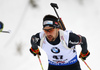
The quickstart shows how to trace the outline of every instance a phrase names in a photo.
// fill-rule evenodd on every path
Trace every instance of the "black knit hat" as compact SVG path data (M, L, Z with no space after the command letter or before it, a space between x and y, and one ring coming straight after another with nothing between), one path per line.
M43 28L47 26L51 27L58 28L60 27L58 23L58 18L52 15L46 15L43 19Z

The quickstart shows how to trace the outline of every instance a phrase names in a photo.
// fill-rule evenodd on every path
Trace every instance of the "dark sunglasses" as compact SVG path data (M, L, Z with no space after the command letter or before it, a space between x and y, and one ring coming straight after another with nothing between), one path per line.
M51 29L43 29L45 33L46 32L47 34L47 32L51 32L50 33L54 31L54 28L49 28Z

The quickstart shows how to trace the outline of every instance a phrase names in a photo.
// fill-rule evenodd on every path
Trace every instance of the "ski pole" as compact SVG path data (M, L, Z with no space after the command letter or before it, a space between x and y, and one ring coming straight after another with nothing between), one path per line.
M41 56L37 55L41 66L42 70L44 70L41 62L40 57Z
M0 31L3 33L10 33L10 31Z
M81 58L81 59L89 69L90 70L91 70L91 69L85 61Z

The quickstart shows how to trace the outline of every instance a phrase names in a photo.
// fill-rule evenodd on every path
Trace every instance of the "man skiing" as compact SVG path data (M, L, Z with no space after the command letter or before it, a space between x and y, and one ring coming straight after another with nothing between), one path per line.
M86 39L84 36L78 35L69 30L64 30L66 31L61 30L60 27L58 18L52 15L46 15L43 19L43 31L32 36L31 38L31 42L32 48L31 46L30 51L34 56L38 55L42 55L41 54L38 47L39 46L45 51L48 57L48 59L49 65L48 70L81 70L79 62L77 57L77 53L75 47L76 45L80 45L82 49L80 54L79 57L80 59L81 57L84 61L90 54L90 53L87 48L87 44Z
M3 29L3 24L0 20L0 33Z

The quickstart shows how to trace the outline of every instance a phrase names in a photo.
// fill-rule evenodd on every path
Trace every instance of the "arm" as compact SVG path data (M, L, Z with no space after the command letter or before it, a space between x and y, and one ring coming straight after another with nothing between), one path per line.
M76 35L75 33L70 33L69 40L69 44L67 45L71 48L73 46L77 45L81 45L82 50L80 54L80 58L86 59L87 55L88 57L90 53L89 52L87 48L87 42L85 37L80 35Z
M32 36L31 38L31 42L32 48L31 46L30 51L35 57L37 54L41 55L38 47L40 44L40 40L39 33L37 33L37 34Z
M70 33L69 40L69 44L67 45L71 48L73 46L77 45L81 45L82 51L83 52L87 52L87 42L85 37L78 35L77 35L74 33Z
M87 42L85 37L81 36L79 37L83 40L82 41L80 44L82 48L82 53L86 53L88 51L87 48Z
M31 45L35 44L33 43L35 42L39 47L40 45L40 39L39 34L41 33L38 33L34 35L31 37Z

